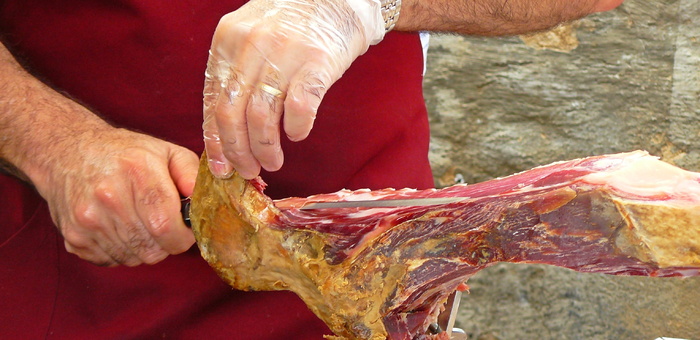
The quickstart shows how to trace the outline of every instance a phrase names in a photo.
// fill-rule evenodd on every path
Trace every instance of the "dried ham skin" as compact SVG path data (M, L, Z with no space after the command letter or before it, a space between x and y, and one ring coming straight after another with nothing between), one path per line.
M273 201L262 193L264 185L260 179L247 181L237 176L224 180L213 178L203 160L192 199L191 216L193 229L203 256L225 281L235 288L243 290L291 290L301 297L312 311L328 325L338 339L444 339L446 334L428 335L427 328L435 320L449 294L458 289L465 289L466 280L480 270L498 262L544 263L580 271L622 275L665 276L694 276L700 274L700 174L686 171L660 161L644 152L636 152L592 157L551 164L506 177L472 185L458 185L438 190L389 189L348 191ZM465 197L463 201L436 206L299 210L306 204L313 202L418 198L425 197Z

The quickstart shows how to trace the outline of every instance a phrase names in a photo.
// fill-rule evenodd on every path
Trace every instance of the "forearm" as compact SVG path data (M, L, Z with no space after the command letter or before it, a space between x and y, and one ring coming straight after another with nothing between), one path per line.
M43 174L49 164L60 163L61 155L59 151L69 147L71 136L83 133L95 133L102 129L109 128L107 124L81 105L50 88L23 69L6 48L0 43L0 106L0 166L4 171L27 181L35 182L43 179ZM77 152L79 146L73 145L72 150Z
M569 1L555 0L403 0L401 12L395 30L412 31L429 31L452 32L462 34L496 36L501 35L513 35L542 30L553 27L561 23L577 19L593 13L612 9L619 5L623 0L573 0Z
M143 263L156 263L170 254L178 254L188 249L194 242L192 232L184 225L180 211L180 195L191 195L198 163L196 155L189 150L147 135L113 127L79 103L58 93L29 74L17 63L9 52L0 44L0 149L0 163L16 175L32 183L47 202L54 222L63 236L66 250L98 265L137 265Z

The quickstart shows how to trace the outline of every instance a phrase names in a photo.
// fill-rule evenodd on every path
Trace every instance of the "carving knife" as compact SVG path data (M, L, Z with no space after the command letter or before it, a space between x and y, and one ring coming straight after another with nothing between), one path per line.
M431 198L399 199L356 200L348 201L335 201L313 202L307 203L299 209L302 210L329 209L348 208L370 208L391 207L414 206L427 206L447 204L462 201L469 198L467 197L432 197Z
M185 198L181 198L181 212L183 219L184 224L188 227L191 227L190 212L189 214L190 208L190 203L191 201L189 197Z

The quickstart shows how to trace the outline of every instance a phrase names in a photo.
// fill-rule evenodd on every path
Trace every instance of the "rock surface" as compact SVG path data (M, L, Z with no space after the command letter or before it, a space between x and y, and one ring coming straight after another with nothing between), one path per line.
M594 155L644 149L668 162L693 171L700 171L700 3L694 0L628 0L616 10L591 16L557 31L536 36L500 38L463 37L446 35L432 36L424 87L432 125L431 159L438 186L450 185L457 179L472 183L510 174L554 161ZM501 264L481 272L470 281L471 293L463 298L457 326L463 328L472 339L652 339L662 336L700 340L700 279L669 279L609 276L576 273L568 270L543 266Z

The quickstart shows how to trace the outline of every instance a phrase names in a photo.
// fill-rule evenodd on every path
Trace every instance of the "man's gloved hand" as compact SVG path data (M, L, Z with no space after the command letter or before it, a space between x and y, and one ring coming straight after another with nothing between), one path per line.
M384 37L385 29L378 0L252 0L237 11L227 14L221 19L213 37L207 69L204 91L204 137L211 171L218 177L229 177L234 168L244 177L249 179L258 175L261 167L269 171L278 170L284 162L280 143L281 126L290 141L300 141L307 137L312 127L319 105L329 87L338 80L355 59Z

